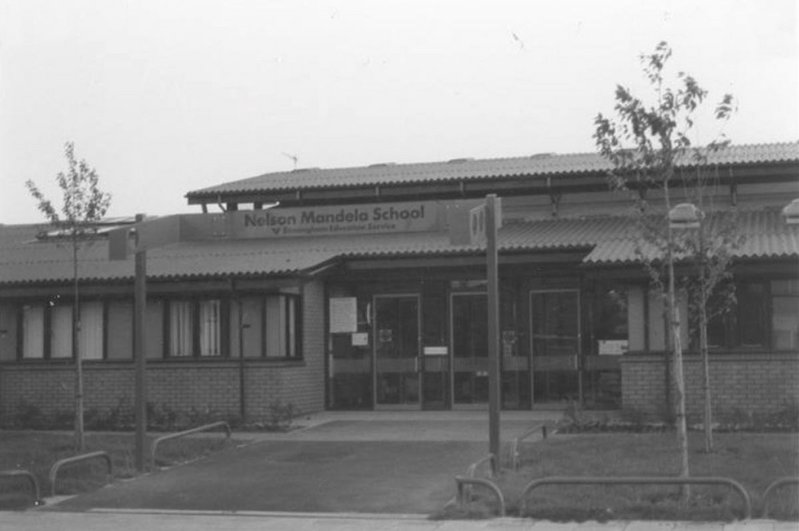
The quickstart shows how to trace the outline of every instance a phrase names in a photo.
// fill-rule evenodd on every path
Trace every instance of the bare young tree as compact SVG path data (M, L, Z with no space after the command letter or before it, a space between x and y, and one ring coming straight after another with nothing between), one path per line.
M686 196L696 208L697 218L695 223L681 232L676 244L682 257L692 265L681 282L688 299L690 336L698 339L702 368L703 424L705 452L710 453L714 448L713 442L712 401L708 334L709 324L714 317L722 316L729 311L736 301L731 268L735 251L745 239L737 230L737 214L733 212L705 214L714 210L707 188L713 186L714 176L712 171L706 171L708 154L725 147L726 143L709 145L707 149L696 152L696 163L693 171L683 177Z
M594 121L595 129L593 136L599 153L613 164L614 169L609 175L609 183L612 189L630 192L640 233L639 254L649 274L651 283L660 293L665 302L669 332L668 341L673 360L675 410L674 414L680 449L680 474L685 477L690 475L688 456L685 385L683 363L682 330L675 262L684 258L685 248L682 244L685 238L677 236L668 216L673 206L672 189L681 181L676 168L692 161L698 164L702 151L694 148L689 137L697 111L708 95L693 77L683 72L677 73L674 88L667 83L664 70L672 52L667 42L660 42L653 53L641 55L643 69L653 93L649 102L633 95L629 89L618 84L615 94L615 120L598 114ZM716 119L726 120L733 111L732 96L726 95L716 109ZM646 199L649 192L661 193L661 205L651 203ZM684 495L688 496L688 489L683 489Z
M36 199L38 208L45 216L57 234L65 236L71 250L72 268L73 302L72 308L71 353L75 363L75 451L79 452L84 450L83 395L83 381L82 358L79 342L80 320L79 277L79 252L96 232L96 224L105 214L110 204L110 194L101 191L98 186L99 179L95 169L90 167L82 158L79 162L75 156L73 142L65 143L65 154L68 166L66 172L59 172L56 178L58 185L62 192L62 206L57 208L47 199L32 180L27 180L26 185L32 196Z

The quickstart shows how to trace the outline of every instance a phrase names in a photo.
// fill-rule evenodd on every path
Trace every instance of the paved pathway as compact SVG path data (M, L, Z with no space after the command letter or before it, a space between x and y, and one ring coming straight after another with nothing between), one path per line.
M468 466L487 454L487 413L478 411L441 413L431 412L324 413L300 419L304 427L286 434L250 433L234 435L248 442L246 446L222 451L192 464L140 477L132 481L120 481L101 489L54 504L45 505L45 511L86 511L97 508L110 509L269 511L432 514L440 510L455 494L454 476L465 472ZM504 416L501 426L505 441L557 417L551 413L515 412Z
M237 438L246 440L252 446L231 453L245 455L254 448L271 449L259 459L238 461L234 454L228 465L231 478L239 479L251 472L255 482L248 485L251 501L276 496L284 501L271 507L289 508L298 512L248 511L248 503L234 504L235 497L226 491L230 483L219 479L213 469L203 469L221 456L215 456L192 465L150 475L58 503L51 499L43 509L24 512L0 512L0 531L32 530L138 531L142 529L215 531L236 530L344 530L363 531L413 530L417 531L542 530L674 531L693 530L733 531L740 530L799 531L797 523L760 520L727 524L717 523L652 522L564 523L536 522L529 519L502 518L479 521L430 521L421 511L388 502L393 497L376 483L368 484L368 492L384 502L376 508L367 503L356 513L326 513L332 507L319 504L310 512L303 512L303 504L291 506L291 500L316 495L300 483L292 484L292 474L285 475L287 463L311 468L298 475L317 483L326 481L316 472L326 468L333 481L323 489L334 493L340 504L332 508L340 512L345 502L352 503L354 494L338 483L348 469L352 475L357 461L347 449L357 446L380 457L373 465L355 474L362 481L374 481L376 469L405 475L409 493L415 483L428 483L428 490L417 489L415 503L427 513L426 501L439 503L453 492L452 476L487 451L487 418L485 412L414 412L342 413L326 412L301 419L302 428L287 434L254 433L236 434ZM502 440L507 441L531 427L553 422L560 414L552 412L502 412ZM135 505L124 495L131 492L138 492L139 499L157 500L166 496L181 502L159 505L169 509L194 508L182 511L159 509L157 503ZM207 483L199 490L207 496L195 505L187 502L192 481L205 476ZM272 494L262 491L263 478L280 471L283 466L284 480ZM434 471L438 466L443 479L440 485L422 480L415 474ZM153 490L160 480L164 491ZM425 451L436 446L441 452ZM113 491L121 486L131 490ZM390 452L380 454L380 447Z
M349 515L256 513L226 514L123 511L72 513L57 513L38 511L0 513L0 528L4 531L109 531L139 531L146 529L165 531L287 531L502 531L506 530L565 531L796 531L799 527L794 523L757 520L727 524L714 523L660 522L612 522L556 523L506 518L477 521L431 521L415 515Z

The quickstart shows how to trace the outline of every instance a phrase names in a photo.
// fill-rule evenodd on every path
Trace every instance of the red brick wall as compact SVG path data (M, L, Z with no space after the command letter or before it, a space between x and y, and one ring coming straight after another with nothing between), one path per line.
M293 404L300 413L312 412L324 409L324 292L321 282L315 281L305 285L303 307L303 361L245 360L245 401L248 414L253 421L264 417L275 400ZM147 402L168 407L174 411L207 410L229 416L238 416L240 409L239 360L149 360L147 371ZM75 375L73 364L42 363L10 364L0 366L0 416L7 421L21 402L36 405L46 414L73 410ZM84 362L85 408L103 411L117 406L121 399L132 405L134 400L134 367L132 361Z
M721 412L738 410L749 413L772 413L781 409L788 403L799 403L799 356L795 354L754 354L734 354L711 356L711 391L714 411ZM629 356L622 357L622 400L624 409L633 410L660 417L665 410L665 365L663 356ZM689 419L696 421L702 417L702 367L700 357L692 355L684 357L684 371L686 382L686 406Z

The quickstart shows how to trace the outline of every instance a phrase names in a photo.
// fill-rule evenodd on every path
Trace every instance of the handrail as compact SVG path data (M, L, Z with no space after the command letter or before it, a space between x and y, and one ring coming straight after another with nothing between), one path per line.
M554 476L534 480L527 484L523 490L519 500L520 514L525 515L525 500L530 491L542 485L569 484L574 485L579 484L583 485L592 484L656 484L660 485L705 484L719 484L729 486L738 492L744 501L745 509L745 520L751 519L752 510L751 499L747 490L738 482L730 478L716 477L640 477L636 476L622 477L584 477Z
M768 518L768 497L772 492L781 487L786 485L793 484L799 485L799 477L793 477L789 476L785 477L779 478L768 485L763 494L762 499L763 506L762 513L762 518Z
M38 482L34 474L27 470L23 469L14 469L10 470L6 470L0 471L0 477L17 477L21 476L28 479L34 494L34 506L44 505L44 502L41 498Z
M506 513L504 496L498 486L492 481L487 479L470 477L456 476L455 479L457 487L457 499L459 507L463 507L465 500L464 490L465 485L473 485L484 486L494 493L499 505L499 516L504 517Z
M53 464L49 472L49 476L51 491L51 495L56 496L56 481L57 473L63 465L69 464L99 457L104 459L107 464L109 479L112 475L112 459L106 451L96 451L62 459Z
M476 471L479 466L485 462L490 461L491 466L490 470L489 477L496 477L498 464L496 456L492 453L487 454L487 455L473 463L467 468L467 476L471 478L475 477Z
M151 445L151 468L155 469L155 461L157 448L160 443L169 440L213 429L219 427L224 427L228 440L231 436L231 429L228 423L224 421L215 422L194 428L162 436L154 440Z
M513 439L510 444L510 450L511 466L512 470L518 470L519 464L519 447L522 440L532 435L540 430L542 434L543 439L547 439L547 427L545 423L541 425L537 425L529 429L521 435Z

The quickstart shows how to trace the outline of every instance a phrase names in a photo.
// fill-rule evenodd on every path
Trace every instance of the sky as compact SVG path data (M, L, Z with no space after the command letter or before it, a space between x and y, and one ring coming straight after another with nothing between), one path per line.
M227 0L0 0L0 224L37 223L44 219L23 183L30 178L56 203L62 203L55 176L66 168L64 142L74 142L76 154L99 172L101 189L113 195L108 216L153 215L200 211L183 197L189 191L265 173L310 167L345 167L387 162L418 162L596 151L591 136L594 116L612 111L615 86L620 83L643 95L647 89L638 58L664 40L673 47L672 68L693 74L715 103L728 91L736 97L739 111L722 129L704 114L697 124L695 142L707 143L721 131L736 144L799 141L799 48L797 0L564 0L560 1L392 0Z

